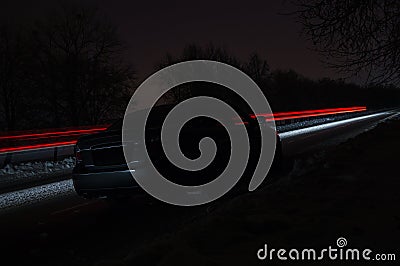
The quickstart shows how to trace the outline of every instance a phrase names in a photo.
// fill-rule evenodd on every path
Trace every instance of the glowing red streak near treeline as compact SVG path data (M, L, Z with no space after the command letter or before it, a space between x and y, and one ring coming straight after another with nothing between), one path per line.
M324 109L314 110L299 111L289 112L281 112L270 114L262 114L250 115L250 117L254 119L256 117L265 117L266 119L270 119L274 118L274 120L283 120L296 118L305 117L321 116L333 114L337 114L351 112L365 111L367 109L364 105L359 107L337 108Z
M75 140L71 141L60 142L41 144L24 146L16 147L4 148L0 148L0 153L11 152L19 151L36 149L53 147L57 147L71 145L75 144L77 140Z
M365 111L368 109L364 106L356 106L358 107L335 108L312 110L285 112L279 112L272 114L253 114L249 116L254 119L257 117L264 117L266 121L277 121L310 117L322 116L336 114ZM88 129L82 129L68 130L64 131L60 130L53 132L14 135L4 136L0 136L0 140L37 140L39 139L59 137L69 137L73 136L78 137L85 134L89 134L105 130L108 128L103 126L104 127L96 127ZM76 144L77 139L67 141L57 142L13 147L8 147L0 148L0 153L19 151L62 146ZM244 122L234 123L236 124L240 124Z
M0 136L0 140L6 140L25 139L32 139L54 137L54 136L59 137L64 136L79 135L92 133L105 130L108 127L100 127L98 128L85 129L75 130L62 131L52 132L42 133L26 134L7 136Z
M291 119L295 119L311 117L323 116L327 115L347 113L365 111L368 109L364 106L356 106L358 107L336 108L323 109L313 110L298 111L284 112L279 112L271 114L250 114L250 118L254 119L257 117L263 117L267 121L279 121ZM234 123L238 125L242 124L246 124L249 122L240 122Z
M368 109L365 107L356 107L352 108L341 108L331 109L319 110L315 110L315 112L306 111L300 112L295 112L277 113L272 116L274 117L268 116L266 117L266 121L273 121L271 120L278 121L292 119L321 116L336 114L349 113L356 112L365 111ZM259 116L261 115L256 115Z

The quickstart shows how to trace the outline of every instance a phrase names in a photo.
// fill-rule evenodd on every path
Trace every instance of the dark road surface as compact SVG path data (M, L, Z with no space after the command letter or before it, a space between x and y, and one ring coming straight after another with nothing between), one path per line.
M125 257L134 247L138 249L145 243L153 240L166 233L170 233L203 216L214 209L218 202L196 207L189 208L173 206L156 201L144 194L136 196L121 202L114 202L103 199L91 200L85 200L77 196L72 186L72 180L68 180L0 195L0 257L8 262L1 265L90 265L96 262ZM341 141L372 126L373 124L394 114L388 113L359 123L352 130L353 134L345 134L336 141ZM296 138L305 140L316 134L313 130L301 135L299 131ZM289 142L296 136L287 131L282 143ZM328 140L330 131L337 137L339 132L328 128L323 138ZM342 129L347 125L339 125Z
M53 195L48 198L44 198L39 202L25 204L21 207L7 210L2 212L0 221L1 231L1 257L9 261L6 265L19 265L23 264L30 265L89 265L94 261L116 258L120 258L128 254L132 247L139 247L143 243L183 225L198 215L204 215L207 211L207 207L187 208L177 207L154 201L146 195L137 196L126 200L122 203L103 200L84 200L77 196L73 190L70 181L63 181L61 186L57 184L50 184L37 189L48 189L52 186L62 187L58 195ZM118 245L118 251L114 247Z

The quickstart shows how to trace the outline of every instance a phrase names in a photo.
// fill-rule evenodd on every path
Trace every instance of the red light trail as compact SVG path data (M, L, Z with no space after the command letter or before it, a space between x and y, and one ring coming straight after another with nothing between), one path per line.
M106 127L103 127L99 128L93 128L89 129L73 130L66 131L50 132L44 133L26 134L18 135L4 136L0 136L0 140L8 140L25 139L23 140L30 139L36 139L54 137L59 137L77 135L88 134L93 133L107 129Z
M368 109L364 106L358 106L354 107L338 108L333 108L312 110L281 112L270 114L263 114L249 115L253 120L257 117L264 117L266 121L279 121L291 119L296 119L310 117L315 117L336 114L348 113L365 111ZM94 133L106 130L107 126L100 126L87 129L72 129L64 131L60 130L52 132L38 133L0 136L0 140L5 141L14 141L39 140L43 139L45 140L63 137L78 137L82 135ZM25 145L10 147L6 147L0 148L0 153L39 149L69 145L74 145L78 139L74 139L66 141L61 141L49 143L40 143L32 145ZM247 124L248 122L237 122L236 124Z
M294 112L278 113L274 114L272 118L271 116L266 117L266 121L273 121L271 120L278 121L292 119L304 118L309 117L313 117L329 115L336 114L349 113L356 112L365 111L368 109L365 107L355 107L353 108L335 108L331 109L315 110L315 112L307 111Z
M74 141L57 142L53 143L39 144L35 145L31 145L15 147L4 148L0 148L0 153L11 152L19 151L36 149L53 147L57 147L62 146L71 145L75 144L77 140L72 140Z
M270 114L261 114L251 115L250 117L254 119L257 117L265 117L266 119L270 119L274 118L275 121L291 119L296 118L310 117L317 116L322 116L327 115L344 113L351 112L366 111L367 109L364 105L359 107L337 108L322 109L314 110L299 111L289 112L281 112Z

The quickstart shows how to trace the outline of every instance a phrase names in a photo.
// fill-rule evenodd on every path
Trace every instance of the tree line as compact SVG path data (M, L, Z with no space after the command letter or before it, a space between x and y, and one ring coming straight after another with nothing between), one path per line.
M122 60L123 45L118 39L115 27L99 16L95 10L89 8L74 6L64 6L51 15L47 16L27 27L4 24L0 27L0 102L1 119L0 124L1 129L9 130L48 127L73 126L102 123L118 115L123 111L126 102L132 92L134 81L134 72L130 64Z
M287 111L337 107L366 106L370 109L386 108L399 106L400 100L400 89L396 86L392 84L382 83L383 84L372 83L361 85L345 81L344 79L337 79L323 78L316 80L305 77L293 70L275 70L271 71L266 59L255 52L251 53L246 60L241 60L236 57L225 47L214 46L212 43L204 47L192 44L186 46L180 55L174 57L168 53L157 67L160 68L180 62L202 59L213 60L229 64L241 70L251 77L257 84L266 96L271 106L274 111ZM178 102L190 97L204 94L208 87L214 87L211 85L199 85L185 84L171 91L169 97L174 102ZM212 96L223 98L225 101L230 99L218 94L218 90L210 89ZM220 89L221 93L227 95L228 91Z
M0 130L11 130L49 128L107 123L123 115L127 104L136 87L135 73L130 63L123 60L124 44L119 40L115 27L93 9L79 6L63 6L56 12L44 17L28 27L24 27L7 24L0 25ZM303 76L292 70L271 70L266 59L254 52L246 59L239 59L225 47L211 44L204 46L193 44L186 45L179 55L166 54L155 66L155 70L183 61L199 59L213 60L229 64L240 69L250 76L259 86L267 97L274 111L304 110L308 109L365 105L369 108L380 108L398 106L400 99L400 90L386 79L360 85L328 78L313 80ZM354 55L353 49L362 51L371 64L375 63L373 55L357 46L363 44L354 43L350 46L346 44L345 25L353 22L345 20L341 29L332 28L323 20L318 28L314 28L313 20L322 20L323 16L330 8L338 13L338 18L342 18L343 7L325 5L323 10L316 0L314 6L299 1L301 9L295 13L303 22L305 29L318 47L326 47L319 51L326 55L330 54L333 59L338 58L347 51L350 55ZM168 102L178 102L190 97L205 94L210 85L185 84L174 89L163 98ZM368 67L363 62L345 56L346 60L353 60L335 64L351 74ZM223 98L228 101L235 98L225 90L211 90L214 96ZM325 43L335 38L343 41L339 48L332 43ZM389 74L398 67L394 65L384 72ZM323 34L325 28L331 36L326 40ZM349 64L356 67L358 61L358 69L348 69ZM396 80L396 75L391 75L392 80ZM397 52L398 44L392 51ZM362 5L350 10L365 7Z

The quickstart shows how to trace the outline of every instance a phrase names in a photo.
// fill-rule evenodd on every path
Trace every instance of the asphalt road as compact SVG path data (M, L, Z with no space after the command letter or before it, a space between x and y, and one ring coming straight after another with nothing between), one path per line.
M94 262L105 261L115 258L120 258L132 252L132 247L140 249L143 244L150 242L166 233L170 233L182 228L188 223L205 215L218 205L218 201L204 206L187 208L168 205L154 200L145 194L137 196L122 202L111 202L103 199L91 200L85 200L77 196L73 189L71 180L67 180L0 195L0 255L3 262L8 261L4 265L90 265ZM282 139L285 151L300 152L300 147L311 147L311 141L320 145L327 144L333 138L336 142L340 142L369 128L378 121L391 117L393 113L383 113L376 116L351 122L347 124L340 124L335 127L324 126L323 130L319 129L294 132L286 132ZM304 144L298 146L299 141Z
M198 216L205 215L209 209L209 205L195 208L185 208L167 205L149 198L147 195L140 195L122 202L114 202L100 199L96 200L85 200L77 196L74 191L70 180L68 180L9 194L20 206L2 210L0 222L1 231L0 236L0 252L2 261L7 260L7 265L90 265L92 262L124 257L134 247L140 248L141 244L183 226ZM33 197L33 193L38 193L42 196Z

